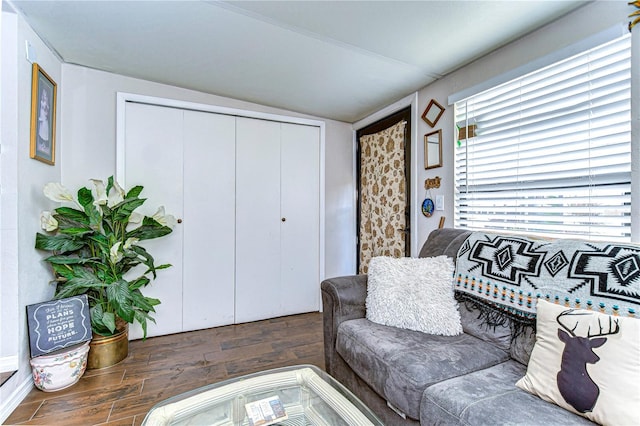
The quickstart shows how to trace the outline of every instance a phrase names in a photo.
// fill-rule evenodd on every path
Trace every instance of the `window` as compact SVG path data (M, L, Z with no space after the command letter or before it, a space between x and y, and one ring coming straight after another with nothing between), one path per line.
M631 241L631 156L630 69L631 41L628 35L455 103L455 120L460 132L455 152L455 226L473 230L536 234L547 237L570 237L596 240Z

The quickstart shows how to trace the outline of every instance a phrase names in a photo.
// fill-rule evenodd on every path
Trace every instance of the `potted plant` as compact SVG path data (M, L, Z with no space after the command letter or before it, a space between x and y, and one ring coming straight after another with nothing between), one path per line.
M128 328L128 324L137 322L141 325L145 339L147 331L147 321L155 321L152 315L160 301L143 295L142 291L156 276L156 271L170 267L168 263L156 267L153 256L138 242L164 236L171 233L176 221L173 216L164 214L164 207L160 207L153 216L143 216L135 211L147 200L139 197L144 187L136 185L126 193L111 176L105 185L104 181L92 179L94 190L83 187L77 191L77 201L66 188L58 183L47 183L44 188L44 195L51 200L66 204L50 212L46 211L41 213L41 227L47 233L36 233L35 248L53 253L44 260L52 266L56 285L55 298L63 298L87 293L89 304L93 336L109 338ZM90 351L88 368L92 368Z

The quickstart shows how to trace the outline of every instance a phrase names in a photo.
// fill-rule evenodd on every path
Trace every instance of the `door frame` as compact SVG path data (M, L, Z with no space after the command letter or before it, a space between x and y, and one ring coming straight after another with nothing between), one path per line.
M410 177L407 183L409 190L409 196L412 207L410 211L410 230L409 235L411 256L415 257L419 254L418 237L418 232L419 222L418 211L415 207L418 199L418 186L417 182L419 174L419 169L417 152L419 116L418 111L418 92L415 92L402 99L358 121L353 124L353 181L354 185L353 198L354 212L359 204L358 193L358 174L359 162L357 151L358 144L357 131L389 116L407 107L411 107L411 123L410 138L411 142ZM359 235L358 212L353 218L354 234L354 244L353 257L354 273L357 273L358 267L358 256L359 248L358 241Z
M406 186L406 197L405 218L407 226L406 229L404 256L408 257L411 256L411 242L410 233L412 228L411 215L412 208L411 191L412 187L411 182L411 145L412 115L411 106L409 106L356 131L356 141L357 145L356 156L356 186L357 202L356 206L357 260L356 266L359 271L360 263L360 238L361 216L361 205L360 201L361 189L361 155L360 138L367 135L375 134L391 127L403 120L406 122L404 137L404 171Z

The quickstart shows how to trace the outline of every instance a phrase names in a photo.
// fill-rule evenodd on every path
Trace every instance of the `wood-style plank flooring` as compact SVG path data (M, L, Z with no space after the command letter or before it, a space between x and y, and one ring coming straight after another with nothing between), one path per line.
M324 369L322 325L322 313L315 312L243 324L227 326L152 338L130 342L128 358L115 366L98 370L87 370L79 382L67 389L47 394L34 388L4 423L11 425L139 425L151 407L159 401L189 390L230 378L262 370L298 364L312 364Z

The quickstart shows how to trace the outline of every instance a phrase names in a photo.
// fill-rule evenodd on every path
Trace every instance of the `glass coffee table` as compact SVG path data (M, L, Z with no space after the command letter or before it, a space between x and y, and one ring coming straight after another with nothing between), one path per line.
M178 425L255 426L278 425L353 426L383 425L376 415L346 388L325 372L312 365L299 365L255 373L199 388L163 401L153 407L143 421L143 425Z

